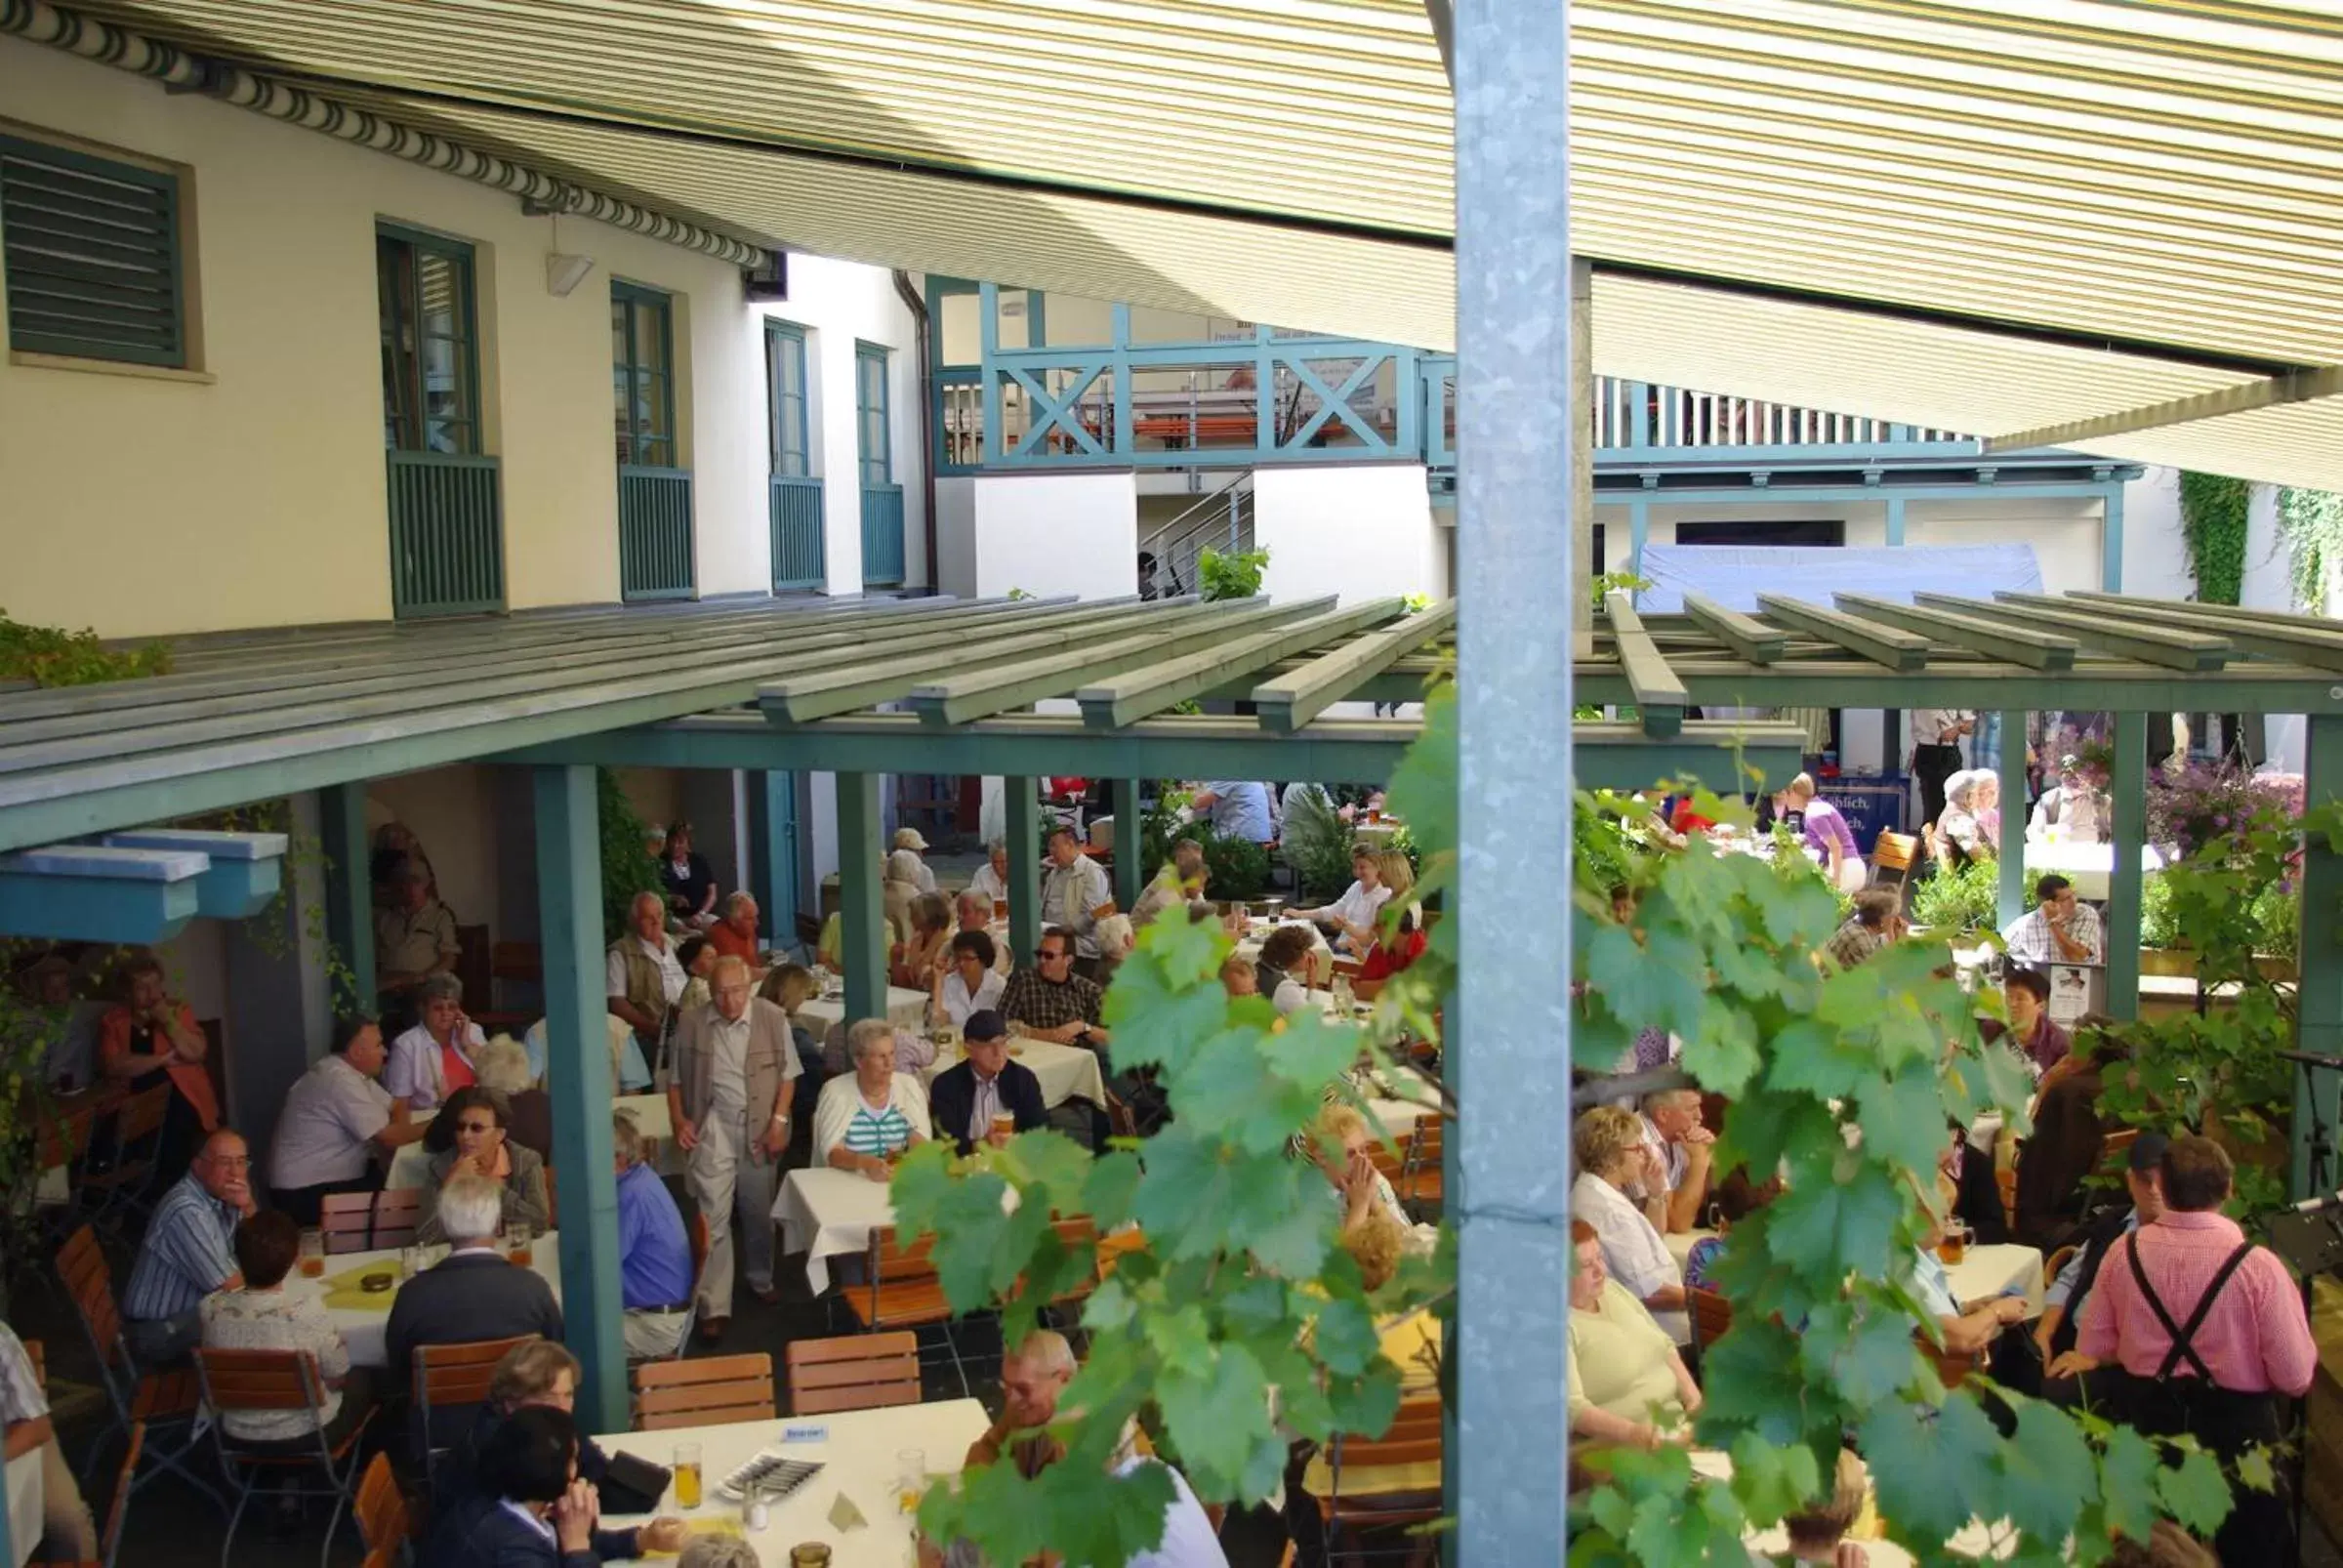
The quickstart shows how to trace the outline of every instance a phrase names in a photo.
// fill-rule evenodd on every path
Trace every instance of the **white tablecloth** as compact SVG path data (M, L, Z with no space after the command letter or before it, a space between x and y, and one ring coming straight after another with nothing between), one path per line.
M1439 1114L1440 1107L1438 1092L1415 1069L1406 1066L1385 1070L1384 1079L1401 1097L1369 1099L1369 1107L1394 1135L1404 1136L1422 1117Z
M1947 1267L1954 1300L1965 1303L2015 1288L2024 1294L2034 1314L2040 1313L2044 1287L2042 1254L2036 1249L2011 1244L1969 1246L1962 1263ZM1695 1243L1717 1233L1706 1228L1665 1235L1664 1243L1680 1269Z
M370 1299L381 1305L358 1308L328 1308L327 1316L345 1340L353 1366L387 1367L385 1336L390 1311L396 1295L396 1289ZM387 1268L395 1276L399 1265L398 1249L334 1255L326 1259L324 1275L312 1280L297 1271L287 1277L285 1290L323 1299L324 1280L373 1265ZM531 1267L551 1284L557 1300L561 1295L556 1233L548 1232L533 1241ZM444 1248L432 1248L430 1255L440 1255Z
M2113 845L2067 842L2052 844L2029 839L2025 845L2024 859L2028 883L2052 872L2068 878L2078 898L2094 902L2105 900L2109 895L2115 850ZM2153 875L2164 868L2164 856L2154 846L2141 847L2143 875Z
M2006 1551L1994 1554L1994 1533L1984 1522L1973 1520L1945 1543L1949 1551L1963 1556L2006 1555ZM1858 1543L1866 1554L1868 1568L1910 1568L1914 1560L1905 1549L1886 1540L1865 1540ZM1709 1480L1729 1482L1734 1472L1730 1457L1718 1451L1695 1450L1690 1457L1696 1475ZM1788 1531L1778 1526L1772 1530L1751 1532L1744 1539L1754 1551L1779 1556L1788 1551Z
M6 1464L6 1487L10 1543L13 1547L11 1568L22 1568L43 1538L45 1496L43 1450L36 1448Z
M643 1137L663 1140L672 1137L673 1126L665 1094L645 1093L616 1097L613 1109L632 1113ZM400 1146L393 1154L385 1182L385 1188L398 1190L429 1188L428 1165L431 1157L420 1140ZM427 1122L436 1115L436 1111L415 1113L415 1120Z
M796 1014L797 1021L818 1040L828 1041L830 1032L846 1022L844 999L815 997L802 1003ZM887 1014L889 1021L899 1027L917 1029L924 1026L928 996L926 992L889 985L887 992Z
M773 1217L782 1228L782 1250L785 1255L804 1254L807 1281L814 1295L822 1295L829 1287L829 1259L843 1254L857 1255L866 1250L872 1229L894 1223L887 1185L861 1175L823 1167L788 1171L774 1202Z
M1096 1053L1083 1048L1036 1039L1022 1039L1011 1044L1012 1058L1035 1073L1040 1080L1046 1105L1052 1108L1076 1097L1103 1107L1105 1091ZM922 1080L930 1085L938 1074L965 1059L958 1047L941 1048L935 1060L921 1072Z
M770 1505L766 1529L747 1536L766 1568L786 1568L791 1547L814 1541L831 1546L833 1568L897 1568L911 1560L912 1529L897 1504L897 1456L905 1450L921 1450L929 1475L958 1474L969 1447L989 1426L989 1417L977 1400L961 1400L837 1414L792 1422L753 1422L653 1432L616 1432L596 1437L606 1451L631 1453L661 1465L671 1465L677 1442L698 1443L702 1451L703 1502L697 1509L678 1510L671 1490L660 1511L679 1514L687 1520L740 1519L741 1507L717 1497L718 1483L769 1446L792 1459L820 1463L824 1468L786 1500ZM869 1523L843 1533L829 1522L829 1515L842 1492ZM782 1443L784 1427L821 1427L821 1440ZM608 1516L603 1523L613 1529L640 1523L643 1516Z

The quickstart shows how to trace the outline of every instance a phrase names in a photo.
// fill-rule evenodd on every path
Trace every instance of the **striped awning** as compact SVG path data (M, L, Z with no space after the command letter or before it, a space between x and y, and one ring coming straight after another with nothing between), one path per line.
M1581 0L1575 17L1574 232L1595 263L1598 370L1739 395L2000 435L2171 403L2343 362L2343 26L2328 4L2206 5L2198 0ZM87 11L758 239L849 259L1437 348L1452 342L1452 146L1448 84L1419 0L96 0ZM2343 399L2326 396L2070 441L2113 456L2343 489Z

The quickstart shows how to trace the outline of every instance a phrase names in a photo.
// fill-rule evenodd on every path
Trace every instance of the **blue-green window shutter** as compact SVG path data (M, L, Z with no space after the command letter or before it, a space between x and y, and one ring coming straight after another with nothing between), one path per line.
M181 237L180 179L175 175L12 137L0 136L0 262L5 268L10 345L15 351L178 368L187 367L187 338Z
M481 451L477 341L473 247L463 242L384 223L377 227L378 303L384 381L386 447L397 451L474 456Z
M632 284L612 284L613 379L615 431L619 465L670 469L678 467L676 429L671 295Z
M887 374L889 351L881 346L858 342L856 350L856 392L858 449L863 486L884 485L891 482L891 455Z
M767 320L765 331L770 419L771 474L777 477L804 477L810 475L807 407L806 351L802 329L791 323Z

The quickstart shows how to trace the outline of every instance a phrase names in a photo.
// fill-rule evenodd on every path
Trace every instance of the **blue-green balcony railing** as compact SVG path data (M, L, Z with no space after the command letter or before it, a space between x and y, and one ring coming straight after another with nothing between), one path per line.
M694 596L692 475L686 470L622 465L619 470L619 517L623 599L632 600L688 598Z
M863 580L868 587L901 587L905 578L904 499L901 484L865 484L860 490Z
M393 615L402 618L499 611L505 604L500 462L496 457L390 450L387 456Z
M770 480L770 512L772 587L775 592L820 589L826 583L826 553L824 533L824 482L820 477L773 475Z

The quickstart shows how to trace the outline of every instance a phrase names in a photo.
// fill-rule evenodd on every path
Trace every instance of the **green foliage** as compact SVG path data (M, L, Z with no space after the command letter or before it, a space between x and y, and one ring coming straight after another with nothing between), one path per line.
M1266 847L1249 841L1220 835L1206 821L1182 821L1182 814L1193 797L1168 779L1160 782L1156 805L1144 817L1141 827L1142 865L1151 872L1169 862L1174 842L1192 839L1204 847L1208 878L1207 896L1214 900L1243 901L1262 896L1269 887L1271 865Z
M1198 556L1198 570L1202 598L1207 600L1249 598L1257 595L1271 554L1265 549L1224 553L1207 549Z
M635 809L610 767L596 768L597 817L605 942L614 941L627 928L630 906L638 892L660 890L658 867L647 846L649 829Z
M1607 596L1614 591L1622 591L1633 594L1647 591L1655 585L1650 580L1630 571L1604 572L1595 576L1591 584L1591 598L1593 609L1599 614L1606 608Z
M292 916L294 894L307 879L321 882L336 869L319 837L300 830L289 800L280 798L226 810L193 824L226 831L285 834L287 843L278 894L266 909L240 923L243 935L255 948L279 963L295 959L304 936L321 955L333 1011L337 1015L374 1011L377 999L362 994L347 955L330 937L324 902L313 899L304 901L299 908L300 928L297 932ZM371 866L350 867L350 875L365 886L370 876Z
M1433 599L1429 594L1418 592L1405 595L1402 600L1402 607L1406 614L1415 615L1422 613L1432 607Z
M72 631L17 622L0 610L0 682L28 681L42 687L87 684L167 674L172 666L171 648L164 642L154 642L128 649L107 648L91 629Z
M1997 923L1998 867L1992 859L1976 859L1957 869L1945 862L1913 887L1911 916L1912 923L1942 936L1994 928Z
M2186 472L2181 475L2180 494L2184 542L2198 588L2197 597L2201 602L2234 605L2240 602L2245 553L2250 483L2242 479Z
M1341 820L1332 800L1314 787L1297 793L1288 805L1280 834L1280 853L1297 874L1299 896L1309 905L1339 895L1350 883L1353 840L1349 825Z
M2278 524L2290 550L2292 593L2295 608L2324 614L2327 582L2335 569L2343 566L2343 493L2288 488L2281 492L2278 504Z

